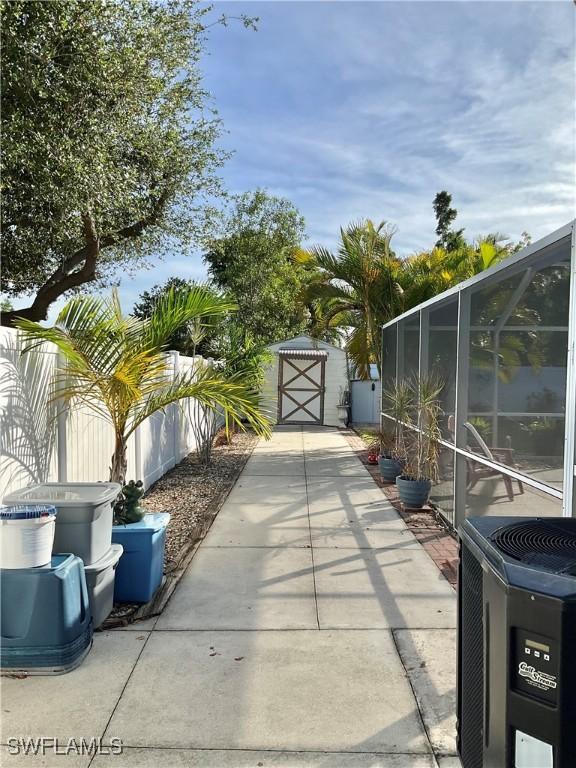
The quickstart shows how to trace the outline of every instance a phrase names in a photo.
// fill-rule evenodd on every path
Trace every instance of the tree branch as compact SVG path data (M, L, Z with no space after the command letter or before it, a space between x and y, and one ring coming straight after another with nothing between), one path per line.
M93 216L89 209L82 213L83 232L85 244L62 262L38 290L33 302L29 307L2 313L1 324L5 326L12 326L17 317L38 321L46 319L49 307L53 302L70 289L76 288L95 279L98 259L103 249L112 247L127 239L137 239L147 228L156 224L164 211L173 191L172 184L167 184L153 206L149 214L132 224L99 238Z
M151 212L140 220L115 232L103 237L100 244L101 249L113 246L126 239L133 239L139 237L145 229L156 224L158 220L164 211L169 200L173 192L173 186L167 183L154 205Z

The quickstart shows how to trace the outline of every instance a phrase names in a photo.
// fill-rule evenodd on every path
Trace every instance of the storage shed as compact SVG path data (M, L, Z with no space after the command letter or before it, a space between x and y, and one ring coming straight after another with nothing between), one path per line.
M264 390L266 407L272 420L279 424L311 424L336 426L340 424L338 417L338 405L343 392L349 388L346 355L345 350L306 335L296 337L269 345L268 349L274 356L266 372Z

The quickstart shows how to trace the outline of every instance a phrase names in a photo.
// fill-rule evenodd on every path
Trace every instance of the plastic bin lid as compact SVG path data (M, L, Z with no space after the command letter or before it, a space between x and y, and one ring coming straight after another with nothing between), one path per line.
M72 506L101 504L112 501L120 493L121 487L118 483L45 483L31 486L14 492L4 497L4 502L17 503L31 501L50 503L61 507Z
M45 578L55 571L68 567L74 562L80 559L74 554L63 553L61 554L53 554L50 562L42 566L32 567L27 567L15 569L5 570L0 569L0 578L7 579L14 575L18 574L18 578L24 577L30 579Z
M67 565L73 560L74 560L78 557L71 553L62 553L60 554L53 554L51 560L50 564L44 567L44 569L53 570L59 570L62 566Z
M85 565L84 568L87 573L104 571L111 566L116 565L123 553L123 546L119 544L112 544L109 549L103 557L89 565Z
M35 519L52 516L56 516L57 512L56 508L51 505L16 505L12 506L0 506L0 520L10 520Z
M124 524L121 523L113 526L113 531L123 531L153 535L152 534L161 530L168 525L170 518L170 513L163 512L159 513L147 513L139 522Z

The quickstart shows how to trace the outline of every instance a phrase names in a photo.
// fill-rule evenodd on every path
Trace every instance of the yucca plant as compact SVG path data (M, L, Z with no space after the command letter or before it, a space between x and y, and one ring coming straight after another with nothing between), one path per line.
M434 375L397 380L383 394L389 405L388 411L395 420L395 444L392 458L396 459L401 466L401 472L396 473L395 480L401 501L408 507L421 507L428 499L432 484L438 481L438 458L441 433L439 427L439 418L441 414L440 396L443 386L442 381ZM389 480L386 474L381 463L382 476Z
M383 392L383 399L387 406L386 412L394 419L394 438L389 449L390 457L405 463L407 457L408 449L407 431L414 421L414 390L411 382L405 379L399 379L393 381Z
M207 408L220 408L228 422L243 427L245 422L259 434L268 437L270 432L269 421L260 409L260 396L240 374L226 378L206 364L182 373L172 373L166 354L168 341L176 330L188 324L236 310L231 302L217 297L202 285L186 290L171 290L159 300L150 317L143 320L123 315L117 293L108 298L81 296L71 299L61 311L53 327L45 327L22 318L15 323L23 333L27 351L45 342L54 343L67 363L56 375L54 395L69 407L86 406L113 426L115 446L110 468L110 480L124 484L127 467L127 441L130 436L147 418L171 404L192 397Z
M383 393L384 401L388 403L387 413L394 419L394 443L390 454L406 463L406 474L419 479L426 477L435 479L437 472L437 442L441 437L439 422L441 411L440 397L444 384L435 374L420 377L416 376L410 378L395 380Z
M443 382L433 374L420 377L414 377L409 383L413 396L415 423L419 430L411 432L407 455L408 459L405 474L416 481L428 480L434 483L438 481L438 460L441 431L439 427L439 419L442 411L439 397L443 388Z
M390 483L396 482L396 478L404 471L406 465L408 449L407 435L413 418L413 391L406 380L396 380L383 391L383 404L388 414L394 418L394 429L392 439L381 445L381 450L378 463L383 481Z
M394 448L395 442L393 432L387 429L371 429L360 432L360 436L367 446L368 453L374 453L378 455L390 455Z

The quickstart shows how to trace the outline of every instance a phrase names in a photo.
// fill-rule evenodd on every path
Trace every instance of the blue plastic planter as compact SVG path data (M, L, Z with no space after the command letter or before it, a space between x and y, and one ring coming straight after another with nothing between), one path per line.
M381 476L384 481L390 483L395 483L396 477L402 473L403 469L402 463L395 459L384 456L380 456L378 461L380 469Z
M427 503L432 485L430 480L414 480L401 476L397 476L396 483L400 499L407 508L419 509Z
M1 666L3 671L22 672L29 674L57 674L69 671L79 665L90 648L93 630L83 563L81 559L71 554L54 555L49 565L36 568L0 570L1 610Z
M146 514L140 522L113 526L112 533L112 542L122 545L124 551L116 570L114 592L114 601L124 603L145 603L150 601L161 584L163 575L163 571L166 530L170 517L169 513Z

